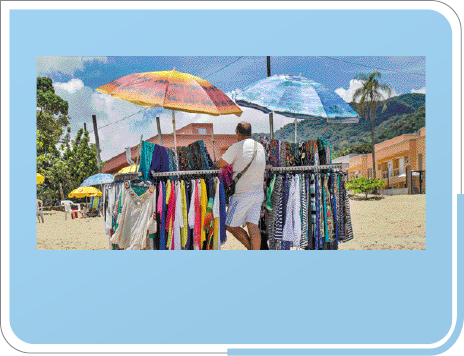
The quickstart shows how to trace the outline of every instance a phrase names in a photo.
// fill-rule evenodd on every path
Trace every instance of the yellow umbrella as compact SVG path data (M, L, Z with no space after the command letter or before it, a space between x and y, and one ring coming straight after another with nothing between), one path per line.
M134 165L128 166L121 169L118 173L134 173L138 171L139 166L135 164Z
M99 196L97 197L102 196L102 192L96 188L88 186L89 187L81 187L74 190L68 195L71 198L94 197Z
M43 182L45 178L43 175L37 173L37 181L36 179L37 184L39 184Z

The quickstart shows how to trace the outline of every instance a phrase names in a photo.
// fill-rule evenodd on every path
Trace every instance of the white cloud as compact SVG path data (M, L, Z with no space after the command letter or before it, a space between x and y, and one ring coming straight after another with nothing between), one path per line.
M80 84L81 80L76 78L64 83L54 83L56 93L69 103L70 124L73 137L86 122L88 131L93 131L92 115L96 115L99 129L99 137L102 161L105 161L123 152L125 147L134 146L140 142L140 135L145 140L158 134L155 117L159 114L162 134L169 134L173 132L172 117L172 111L159 108L154 108L147 110L134 104L97 92L91 88ZM250 122L254 133L269 133L269 115L253 109L241 107L243 113L240 117L233 115L213 116L175 111L176 128L179 129L193 122L204 123L213 123L214 134L234 134L236 126L240 121ZM274 132L289 123L293 123L293 119L274 113ZM95 143L95 134L90 132L90 142Z
M69 109L71 133L72 137L86 124L88 132L93 130L92 115L96 115L99 129L99 136L102 160L106 160L122 152L125 147L136 145L140 139L140 135L144 134L144 139L153 136L153 134L149 136L144 133L154 132L150 125L139 127L139 123L142 122L143 117L142 113L137 113L143 108L125 101L114 98L109 95L97 92L91 88L84 86L80 79L76 78L64 83L56 82L54 85L56 94L61 97L69 103ZM95 143L95 134L92 132L89 134L91 143Z
M103 63L108 63L108 57L71 57L49 56L42 56L37 58L37 72L39 76L54 74L63 74L72 75L78 70L84 70L85 63L90 62L97 61Z
M339 88L334 91L348 103L353 101L353 96L357 89L362 87L363 83L363 81L354 79L350 80L350 81L348 89L340 88ZM390 97L398 96L398 95L393 88ZM382 91L380 91L380 92L384 98L388 97L386 92ZM360 98L356 101L359 102Z
M84 87L84 82L83 84L82 80L73 78L68 82L60 83L62 82L57 82L53 83L55 90L63 90L69 92L67 93L73 94L80 90Z
M426 87L423 87L423 88L415 90L416 89L412 89L411 92L412 93L426 94Z

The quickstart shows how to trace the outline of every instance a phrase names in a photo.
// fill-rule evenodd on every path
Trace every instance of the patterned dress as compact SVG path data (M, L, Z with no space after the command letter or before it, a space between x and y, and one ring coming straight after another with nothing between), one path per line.
M308 214L308 205L306 185L306 176L301 174L299 184L300 182L300 202L301 210L300 214L301 224L301 234L300 247L303 249L307 249L308 245L308 221L311 217Z
M272 139L271 141L270 139L269 156L269 164L274 167L276 167L280 166L280 160L279 162L280 156L280 143L278 140Z

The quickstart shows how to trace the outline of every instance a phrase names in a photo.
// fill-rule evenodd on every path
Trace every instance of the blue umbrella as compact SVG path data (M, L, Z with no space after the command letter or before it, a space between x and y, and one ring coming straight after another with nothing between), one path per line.
M242 91L238 92L235 98L236 103L241 106L257 109L265 113L275 112L285 116L295 118L295 126L296 124L296 119L306 119L316 117L326 118L328 123L355 123L359 122L359 115L339 95L320 84L301 76L285 75L275 75L261 80L247 87Z
M112 183L114 180L113 175L109 174L104 174L100 173L89 177L86 179L84 181L79 187L84 187L102 184Z

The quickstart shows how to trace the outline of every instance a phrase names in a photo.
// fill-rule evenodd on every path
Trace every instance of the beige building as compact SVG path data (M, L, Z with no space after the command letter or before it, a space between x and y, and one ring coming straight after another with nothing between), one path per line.
M415 186L425 185L425 174L420 172L425 172L426 168L425 135L426 131L424 126L417 133L402 135L375 145L376 173L376 177L385 180L385 188L407 188L407 182L406 171L409 167L412 173L412 178ZM361 176L370 178L373 177L372 162L372 154L363 154L350 159L348 168L349 178ZM419 182L419 177L423 177L423 182Z

